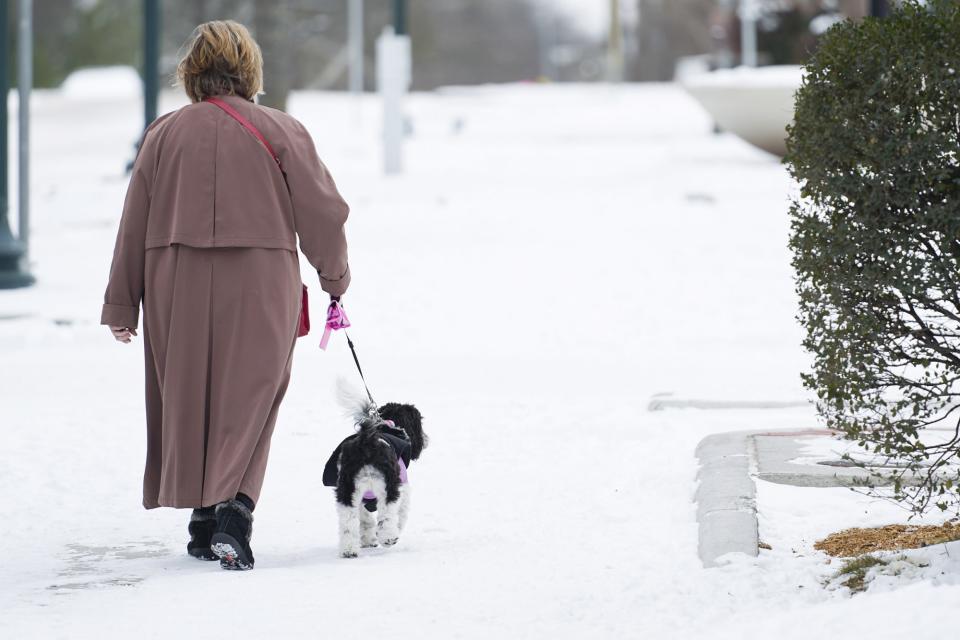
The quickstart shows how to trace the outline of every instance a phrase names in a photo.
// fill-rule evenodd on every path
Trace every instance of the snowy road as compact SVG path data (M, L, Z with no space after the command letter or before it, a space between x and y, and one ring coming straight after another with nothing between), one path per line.
M651 395L670 391L685 398L791 401L805 398L797 373L804 366L786 246L788 177L775 160L727 136L714 136L704 114L674 87L516 86L449 90L410 99L413 129L404 177L387 179L379 174L377 103L341 95L297 94L290 110L306 123L353 209L349 230L355 284L345 299L363 363L378 400L414 401L424 413L432 444L412 470L413 508L409 526L397 547L339 560L333 499L319 483L323 462L350 427L333 403L334 379L355 374L344 342L322 354L313 335L298 343L293 380L278 425L252 539L258 567L251 573L227 573L185 555L187 511L140 509L143 442L141 346L116 345L97 321L140 108L134 96L104 100L42 92L35 101L34 258L38 287L0 294L0 406L3 412L0 457L0 638L199 637L228 629L236 637L601 638L804 638L861 616L862 637L893 637L923 609L960 603L960 587L914 586L911 598L925 605L893 621L884 618L898 594L882 593L854 598L821 589L822 562L777 552L705 572L696 557L694 445L707 434L724 430L813 426L812 409L646 411ZM794 519L782 503L764 525L775 539ZM796 495L761 487L760 499Z

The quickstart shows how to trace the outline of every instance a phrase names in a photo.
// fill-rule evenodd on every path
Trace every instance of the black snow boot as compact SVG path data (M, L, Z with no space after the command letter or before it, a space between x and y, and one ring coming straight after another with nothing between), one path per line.
M216 529L211 542L211 550L220 560L221 568L233 570L248 570L254 567L254 557L249 543L252 533L253 516L249 507L239 500L233 499L216 505Z
M216 530L217 522L214 506L193 510L188 527L188 531L190 535L190 540L187 545L188 554L202 560L218 560L216 556L211 549L211 540Z

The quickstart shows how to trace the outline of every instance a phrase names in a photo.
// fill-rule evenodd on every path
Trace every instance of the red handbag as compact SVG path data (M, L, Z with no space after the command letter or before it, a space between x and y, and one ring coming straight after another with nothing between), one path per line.
M230 105L216 97L208 97L203 100L217 106L233 118L251 133L264 147L270 153L284 177L285 184L287 179L279 157L259 130ZM307 285L302 284L302 296L301 309L298 324L297 338L308 335L310 328Z
M302 301L299 319L297 337L302 337L307 335L310 330L309 310L307 286L303 283L302 288Z

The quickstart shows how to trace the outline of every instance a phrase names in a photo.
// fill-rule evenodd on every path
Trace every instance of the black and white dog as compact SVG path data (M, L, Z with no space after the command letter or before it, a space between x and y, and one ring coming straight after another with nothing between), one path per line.
M428 440L422 428L422 416L414 405L391 403L378 407L371 402L354 403L354 417L359 431L341 442L329 458L323 473L323 485L336 487L336 498L339 520L339 553L344 558L357 557L360 547L392 546L397 542L408 517L410 492L407 480L407 470L411 462L418 459Z

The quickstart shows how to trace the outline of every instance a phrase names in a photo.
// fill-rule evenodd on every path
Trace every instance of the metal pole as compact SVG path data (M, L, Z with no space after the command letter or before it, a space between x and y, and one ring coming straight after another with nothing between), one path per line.
M363 0L349 0L348 14L349 32L349 79L350 91L355 94L362 93L364 88L364 45L363 22Z
M885 17L889 15L890 9L888 0L870 0L870 15L876 17Z
M740 0L739 15L741 23L741 64L748 67L756 67L758 63L757 38L757 9L755 0Z
M393 5L394 29L395 35L401 36L407 34L407 5L406 0L394 0Z
M20 0L18 20L18 138L18 204L19 214L18 237L23 249L22 262L29 269L29 239L30 169L29 165L30 151L30 96L33 82L32 71L33 55L33 40L32 25L33 19L32 0Z
M553 63L551 53L553 46L553 34L548 23L551 13L541 0L534 5L534 15L538 48L539 75L541 80L555 80L557 75Z
M623 46L622 33L620 23L620 11L619 0L610 0L609 5L610 14L607 55L607 78L608 82L616 83L622 81L623 75Z
M143 72L144 94L144 128L148 127L157 117L157 113L159 78L159 45L160 19L160 0L144 0L144 65Z
M8 10L9 6L8 0L0 0L0 289L28 286L34 282L33 278L22 270L21 257L23 252L20 242L14 239L10 229L8 215L8 99L9 86L8 67L8 55L10 47L8 26L9 18Z
M733 30L732 26L736 11L736 0L718 0L719 14L716 35L716 64L718 68L730 68L735 66L734 42L732 36Z
M12 234L9 228L8 209L9 200L8 187L8 106L9 79L8 74L9 65L8 56L10 50L8 16L9 7L7 0L0 0L0 98L0 152L0 235L5 235L13 242ZM19 258L19 246L17 252Z

